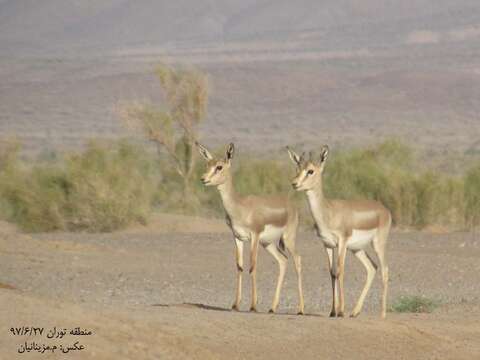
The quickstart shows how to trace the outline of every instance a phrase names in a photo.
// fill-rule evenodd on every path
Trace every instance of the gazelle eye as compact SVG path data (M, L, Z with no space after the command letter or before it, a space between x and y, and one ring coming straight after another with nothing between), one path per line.
M216 167L216 171L221 171L223 168L223 166L219 165Z
M308 169L307 175L311 175L315 172L311 169L309 171Z

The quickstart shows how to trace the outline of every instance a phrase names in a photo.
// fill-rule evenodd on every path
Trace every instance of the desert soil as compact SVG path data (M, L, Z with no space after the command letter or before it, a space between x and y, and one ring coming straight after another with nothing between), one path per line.
M270 359L476 359L480 358L480 235L471 233L431 234L416 232L393 232L388 248L390 271L390 302L403 295L423 295L439 301L441 306L429 314L407 314L389 313L386 320L379 319L380 275L376 279L359 318L332 319L328 317L330 299L330 283L323 247L311 231L299 233L298 250L303 256L304 284L307 315L295 316L297 300L295 273L290 262L278 315L267 314L273 294L277 270L274 262L264 250L259 255L259 313L249 313L249 276L245 275L242 312L230 312L230 306L233 299L235 271L232 240L224 225L216 221L161 215L147 228L135 228L112 234L68 234L64 233L29 235L21 234L5 224L0 226L0 359L46 358L51 359ZM365 273L353 256L349 255L346 279L347 311L352 308L363 284ZM24 342L68 347L77 341L86 348L65 354L17 353ZM54 328L70 330L79 327L94 333L88 336L70 335L49 339L45 335ZM45 328L43 335L14 335L9 329L24 326Z

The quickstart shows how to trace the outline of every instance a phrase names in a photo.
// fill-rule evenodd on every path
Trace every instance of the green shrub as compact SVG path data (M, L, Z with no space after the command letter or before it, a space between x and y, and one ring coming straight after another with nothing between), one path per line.
M155 185L153 178L154 168L147 153L126 143L121 143L112 151L97 145L93 144L83 154L74 156L67 160L66 169L68 176L68 206L66 210L66 214L69 220L68 229L73 230L104 231L110 231L124 227L132 222L145 223L151 210L151 203Z
M419 228L432 224L444 224L452 226L463 226L464 201L463 190L463 179L456 177L441 174L431 170L420 171L410 149L394 140L390 140L375 147L360 150L356 149L332 154L331 160L326 169L325 180L325 190L328 197L350 199L371 199L380 201L391 210L394 224L402 226L413 226Z
M332 152L325 172L324 191L329 198L352 199L371 199L381 201L392 213L394 224L400 226L422 228L429 225L443 225L455 228L462 228L466 225L465 211L467 207L470 214L478 214L479 198L478 183L478 173L473 170L469 172L468 185L463 177L450 175L427 169L421 169L411 149L396 140L390 140L373 147ZM237 159L234 163L234 182L236 190L242 195L259 194L289 193L295 198L300 209L302 223L310 225L312 221L304 194L291 191L290 180L294 171L292 165L284 158L280 160L272 159L244 158ZM186 209L180 207L181 188L179 184L181 180L172 168L167 165L162 167L162 182L159 199L166 211L197 213L205 214L207 208L212 215L223 215L223 209L219 195L215 188L206 188L200 183L199 179L204 170L204 164L200 164L195 170L194 192L200 201L200 206ZM479 223L479 216L472 215L467 221Z
M121 141L110 146L91 143L84 152L62 158L56 156L48 157L48 161L37 161L36 165L26 164L18 159L18 146L13 143L0 149L0 216L16 223L25 231L110 231L124 227L133 222L145 223L153 206L163 211L211 216L223 216L224 211L218 191L212 187L205 187L199 180L205 169L205 163L196 164L191 177L191 190L196 201L185 201L183 179L167 157L154 160L154 156L141 147ZM465 176L445 174L437 171L420 169L411 149L394 140L373 147L333 152L326 167L324 189L329 198L358 199L372 199L380 201L391 210L395 226L422 228L429 225L444 225L453 228L473 227L480 223L480 166L473 167ZM236 190L243 195L289 193L299 206L302 224L312 225L312 221L304 194L292 190L289 184L295 170L287 158L275 159L249 158L245 156L234 160L234 182Z
M205 163L200 163L196 166L193 177L192 188L195 197L199 199L199 203L192 203L190 207L185 208L184 204L180 199L182 195L182 179L175 170L169 167L167 163L162 162L162 180L156 195L156 203L163 211L183 212L194 214L205 214L206 212L216 216L222 216L224 212L220 196L216 188L212 187L206 187L200 182L200 178L205 170ZM288 177L285 177L285 172L281 162L275 160L265 159L247 160L243 159L239 159L234 163L233 176L234 185L237 192L242 195L278 194L287 192L290 187Z
M62 214L66 204L66 193L63 187L66 183L66 178L65 174L61 169L52 167L26 169L18 167L3 173L0 181L2 190L1 192L2 198L5 204L7 218L16 223L25 231L50 231L65 228L64 218Z
M255 195L284 193L288 191L290 187L288 178L285 173L284 167L286 166L278 161L267 159L261 159L249 160L241 159L234 175L234 181L236 189L239 193L244 195L251 194Z
M380 201L392 211L394 223L399 224L412 223L416 217L414 208L416 204L416 196L413 188L415 183L414 178L406 169L411 161L412 155L411 150L396 141L390 140L378 146L361 150L357 149L332 154L331 160L327 165L325 176L325 191L328 197L348 199L371 199Z
M468 171L465 177L464 193L465 205L465 220L468 226L472 227L477 226L480 222L480 164Z
M390 308L390 312L407 313L430 313L434 311L440 304L439 302L425 297L417 296L402 296L393 302Z
M58 230L81 231L110 231L121 228L132 222L145 222L151 210L151 201L154 193L153 168L145 151L121 141L111 148L93 143L81 154L68 157L64 162L51 165L42 164L31 167L24 166L17 160L12 160L10 165L4 168L0 175L0 193L2 200L2 211L5 217L19 225L23 230L33 232Z

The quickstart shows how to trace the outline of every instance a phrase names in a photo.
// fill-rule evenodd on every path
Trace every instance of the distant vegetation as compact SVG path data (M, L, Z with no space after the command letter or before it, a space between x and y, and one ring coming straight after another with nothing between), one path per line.
M436 172L423 166L416 161L413 151L401 142L394 140L389 140L375 147L348 151L332 155L332 161L327 165L326 174L326 191L329 196L341 198L367 198L382 201L392 212L394 225L422 228L428 225L442 225L452 227L461 227L465 225L467 213L466 205L470 200L470 193L475 190L465 191L465 177ZM478 207L478 200L473 201ZM471 187L475 187L473 179ZM477 190L480 182L476 182Z
M0 175L0 208L3 217L19 225L23 230L31 232L40 232L60 230L73 231L88 231L103 232L116 230L134 222L146 223L151 210L151 206L157 183L153 180L156 169L149 160L149 156L143 149L124 142L119 142L110 147L91 143L83 153L69 156L53 163L25 164L18 159L18 147L8 147L3 151Z
M192 171L191 196L196 198L193 206L185 207L184 180L166 156L159 157L138 145L134 145L124 140L107 145L93 142L81 153L63 156L54 156L41 162L31 163L21 161L18 156L19 145L13 144L0 149L0 217L18 224L23 230L32 232L61 230L72 231L112 231L136 222L145 223L153 210L221 217L223 212L218 192L211 188L206 188L200 183L199 178L204 169L204 164L198 163ZM450 229L467 229L478 225L480 221L480 165L474 166L463 175L436 172L422 167L416 160L412 149L395 140L391 140L369 148L332 152L325 174L325 191L329 197L348 198L370 198L382 201L392 212L395 226L421 228L431 225L440 225ZM238 192L244 194L291 192L302 211L303 224L312 224L304 195L291 191L290 182L294 170L286 155L279 159L268 159L240 156L234 162L234 182Z
M466 224L472 227L478 225L480 222L480 163L479 165L470 169L467 173L465 177L464 185L465 217Z
M403 296L398 299L394 301L390 308L390 312L407 313L430 313L434 311L440 304L439 302L425 297L417 296Z
M154 208L165 211L221 217L223 211L217 190L202 186L199 179L205 165L197 162L195 143L198 139L198 126L205 117L208 103L208 77L195 68L178 68L159 65L155 72L161 86L165 101L164 108L146 103L131 103L120 107L119 114L130 128L138 130L143 137L157 146L158 152L154 155L141 146L121 141L109 145L92 142L83 152L62 157L52 154L35 163L23 163L18 157L19 145L4 143L0 153L0 216L19 225L24 231L114 231L134 222L145 223ZM368 148L339 151L334 148L325 172L325 191L328 197L355 199L364 198L380 200L392 211L394 226L423 228L429 225L441 225L453 229L472 228L480 223L480 164L474 166L462 176L430 170L418 162L412 149L396 140L389 140L381 144ZM236 158L234 182L240 194L269 194L289 191L298 201L304 224L312 224L304 196L291 190L290 181L294 171L285 154L279 159L267 159L254 156Z

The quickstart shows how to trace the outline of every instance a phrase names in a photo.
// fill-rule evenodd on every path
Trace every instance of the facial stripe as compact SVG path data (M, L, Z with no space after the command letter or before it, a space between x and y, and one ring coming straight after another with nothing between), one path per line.
M214 174L214 172L215 166L211 166L211 164L207 169L207 170L204 175L204 178L208 180L212 180L211 179Z
M302 169L302 179L301 181L302 183L306 181L309 176L308 171L308 169L304 169L303 171Z

